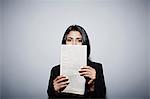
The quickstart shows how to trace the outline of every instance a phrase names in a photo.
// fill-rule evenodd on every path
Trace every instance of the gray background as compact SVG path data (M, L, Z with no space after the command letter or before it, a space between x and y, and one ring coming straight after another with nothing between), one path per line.
M1 87L2 75L2 4L1 0L0 1L0 99L1 99L1 89L2 91Z
M149 34L148 38L149 36L148 41L148 45L149 43L148 48L149 46L148 51L149 55L148 56L149 58L148 59L149 63L148 61L149 65L148 64L149 69L149 99L150 97L150 2L149 0L148 7L148 17L149 15L148 20L148 34Z
M0 0L0 99L1 99L2 95L1 92L2 94L2 86L1 88L2 84L2 56L3 58L2 53L2 40L3 42L2 37L2 0Z
M150 69L150 38L150 17L150 0L78 0L5 0L1 0L0 13L0 37L2 37L0 40L0 65L2 66L0 70L0 81L1 86L0 91L2 98L7 99L16 98L14 99L29 98L38 98L47 99L47 94L46 92L51 68L56 65L59 64L61 39L65 31L68 26L74 24L78 24L84 27L88 34L91 42L91 49L92 47L91 58L92 60L103 64L104 75L107 88L107 99L147 99L150 94L150 85L149 81Z

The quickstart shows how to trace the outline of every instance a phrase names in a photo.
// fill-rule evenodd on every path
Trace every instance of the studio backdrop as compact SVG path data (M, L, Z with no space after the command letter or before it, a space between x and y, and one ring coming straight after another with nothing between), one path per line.
M150 85L148 82L149 78L149 74L150 68L149 69L150 61L148 58L150 54L148 52L150 47L149 40L150 37L149 32L148 22L150 23L148 15L150 15L150 4L149 0L1 0L1 6L0 23L2 31L0 42L0 51L1 64L0 75L1 86L0 90L2 99L10 99L14 98L19 99L30 99L32 98L47 99L47 90L50 73L51 68L59 64L60 62L60 51L61 41L64 33L68 26L75 24L82 26L86 31L89 37L91 46L91 60L102 63L105 80L107 91L107 99L148 99Z

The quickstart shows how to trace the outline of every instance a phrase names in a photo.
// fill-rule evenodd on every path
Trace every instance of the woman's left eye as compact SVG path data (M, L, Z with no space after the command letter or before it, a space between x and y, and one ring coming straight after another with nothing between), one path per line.
M82 40L77 40L80 42L82 42Z

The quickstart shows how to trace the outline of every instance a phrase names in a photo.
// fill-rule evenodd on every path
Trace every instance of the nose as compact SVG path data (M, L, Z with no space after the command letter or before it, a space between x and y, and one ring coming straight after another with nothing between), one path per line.
M72 43L72 45L78 45L78 42L75 40L73 40Z
M72 45L77 45L76 41L74 40L73 39Z

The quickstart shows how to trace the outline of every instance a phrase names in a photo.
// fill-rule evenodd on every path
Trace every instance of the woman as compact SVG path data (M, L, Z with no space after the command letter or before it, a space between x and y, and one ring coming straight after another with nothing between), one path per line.
M62 44L71 45L87 45L87 66L85 66L79 70L80 75L84 77L86 80L85 86L85 90L84 95L80 95L67 93L62 93L62 92L66 87L69 83L69 81L68 77L61 75L60 74L60 65L58 65L52 68L47 92L49 97L49 98L58 97L63 97L61 98L70 97L77 97L82 98L80 97L87 98L105 98L106 90L104 78L103 73L102 64L94 62L93 62L89 59L90 51L90 46L88 37L86 32L81 26L75 25L69 26L65 33L63 37Z

